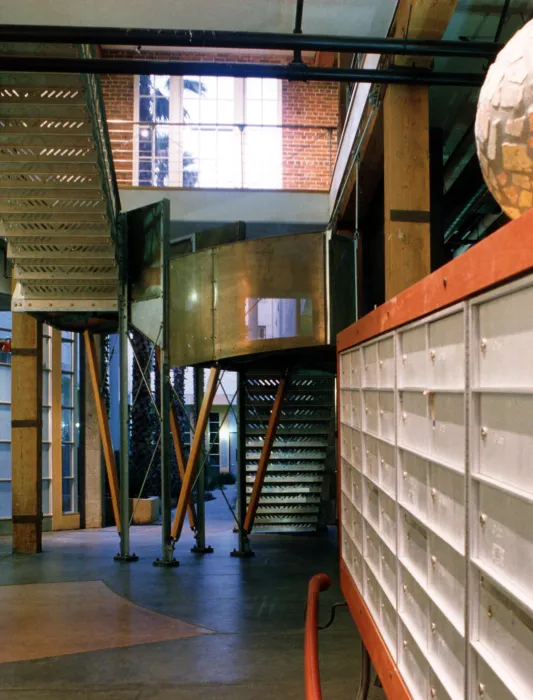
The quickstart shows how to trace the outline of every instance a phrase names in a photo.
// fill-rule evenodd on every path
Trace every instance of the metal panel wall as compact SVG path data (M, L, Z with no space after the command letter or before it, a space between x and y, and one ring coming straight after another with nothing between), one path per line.
M262 352L323 345L326 341L325 257L323 233L317 233L244 241L174 258L170 262L170 320L171 360L174 365L187 365Z

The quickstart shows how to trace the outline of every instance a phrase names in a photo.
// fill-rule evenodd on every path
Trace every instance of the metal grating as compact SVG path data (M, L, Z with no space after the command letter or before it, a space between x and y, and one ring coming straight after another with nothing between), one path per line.
M291 377L282 411L282 415L270 458L254 525L254 531L284 532L314 531L319 527L321 520L322 491L324 476L327 469L327 459L334 444L334 377L322 374L295 374ZM248 500L251 494L271 411L279 382L279 376L248 373L246 379L246 475Z
M115 242L115 224L119 205L98 80L95 76L19 73L3 73L0 77L0 233L9 241L7 256L14 264L13 276L17 282L13 298L13 310L77 310L103 311L116 309L118 288ZM0 48L0 54L67 56L91 56L91 47L71 45L12 44L4 43Z

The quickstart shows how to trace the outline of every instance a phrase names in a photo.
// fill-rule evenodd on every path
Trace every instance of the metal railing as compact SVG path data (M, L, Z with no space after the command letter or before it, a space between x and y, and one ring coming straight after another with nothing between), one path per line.
M320 593L329 589L331 585L330 579L324 572L313 576L309 582L305 626L304 653L305 695L306 700L322 700L318 648L318 636L319 624L318 620L319 604L319 597Z
M337 149L336 126L291 124L211 123L185 121L177 122L164 121L148 122L121 120L109 120L109 127L115 152L119 178L122 182L133 174L133 185L159 187L201 187L277 189L329 189Z
M120 200L117 179L113 162L112 146L109 133L103 96L99 76L92 74L81 74L86 90L86 102L92 123L92 129L98 156L98 161L102 175L102 185L106 193L109 217L113 234L116 238L117 217L120 211ZM79 58L96 58L94 46L82 43L78 48Z

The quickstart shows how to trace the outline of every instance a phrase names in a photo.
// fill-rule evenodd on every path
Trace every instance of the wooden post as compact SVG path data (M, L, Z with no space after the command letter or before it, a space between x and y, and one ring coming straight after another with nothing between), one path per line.
M186 467L184 449L181 431L174 404L171 395L170 400L170 423L171 433L180 477L182 484L185 477ZM192 530L196 529L196 515L193 500L191 495L187 509L189 523ZM156 346L155 353L157 366L160 367L160 350Z
M113 512L118 531L120 532L119 487L118 479L110 431L108 417L103 396L100 387L100 374L97 361L95 344L93 336L89 331L85 331L84 336L87 355L87 359L93 392L95 398L98 421L102 443L106 468L110 489Z
M12 418L11 422L12 434L12 500L13 552L32 554L42 552L42 344L42 323L26 313L17 312L12 314Z
M393 297L427 275L431 273L430 240L430 184L429 161L428 92L427 86L407 86L389 85L384 100L384 180L385 202L385 296L387 300Z
M261 454L248 507L244 524L244 531L249 534L252 529L258 506L270 456L275 438L277 429L281 416L281 411L286 392L288 381L287 373L280 380L276 396L270 417L266 435Z
M179 539L181 534L185 518L186 506L190 501L197 462L202 449L205 433L210 411L215 397L220 371L218 367L211 368L207 387L199 414L188 460L184 478L182 484L177 508L171 531L171 535L173 539Z

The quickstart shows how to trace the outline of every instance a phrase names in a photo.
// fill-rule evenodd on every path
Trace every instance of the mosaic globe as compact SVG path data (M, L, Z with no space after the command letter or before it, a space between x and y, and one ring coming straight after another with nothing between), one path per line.
M506 214L514 219L533 207L533 20L516 33L501 51L490 68L480 92L475 125L475 133L478 155L485 181L491 193Z

